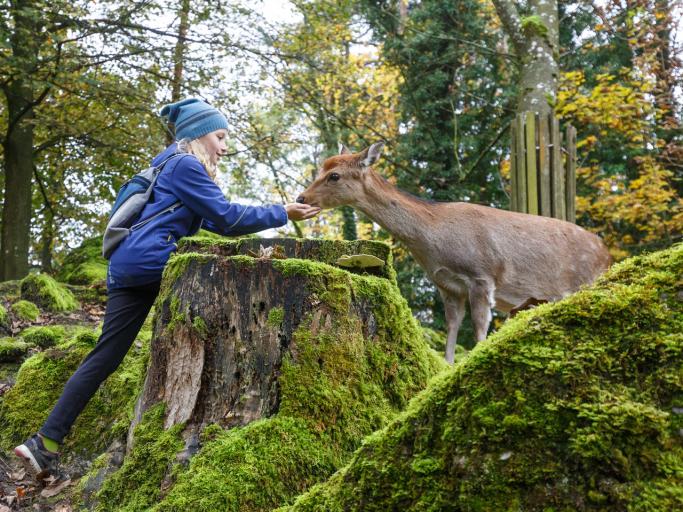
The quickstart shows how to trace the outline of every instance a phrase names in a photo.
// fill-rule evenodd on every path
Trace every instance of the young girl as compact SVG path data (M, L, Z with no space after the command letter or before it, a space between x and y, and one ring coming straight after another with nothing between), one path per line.
M201 228L225 235L242 235L285 225L288 219L301 220L315 216L321 209L300 203L268 206L247 206L228 202L214 181L216 164L226 151L227 121L223 114L201 100L190 98L164 107L160 114L174 124L176 141L153 160L153 165L162 168L153 189L153 194L140 215L141 221L152 219L130 233L113 252L110 259L107 278L108 296L102 332L98 342L66 384L62 394L40 431L14 450L37 479L57 474L59 445L80 413L105 379L116 370L136 337L158 294L163 269L179 238L195 234Z

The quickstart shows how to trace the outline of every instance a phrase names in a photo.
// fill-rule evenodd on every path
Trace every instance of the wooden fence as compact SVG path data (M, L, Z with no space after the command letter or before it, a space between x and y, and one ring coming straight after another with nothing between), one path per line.
M576 170L576 130L572 125L567 126L565 139L566 149L562 148L562 136L559 125L559 120L552 115L539 115L532 112L517 115L511 126L511 209L515 211L546 216L575 222Z

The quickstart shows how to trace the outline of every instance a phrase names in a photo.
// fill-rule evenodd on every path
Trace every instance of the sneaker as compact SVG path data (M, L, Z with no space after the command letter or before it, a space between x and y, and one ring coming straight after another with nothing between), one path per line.
M21 460L27 471L35 476L36 479L41 480L51 476L58 477L58 471L59 453L52 452L46 449L40 436L36 434L19 446L15 447L14 452Z

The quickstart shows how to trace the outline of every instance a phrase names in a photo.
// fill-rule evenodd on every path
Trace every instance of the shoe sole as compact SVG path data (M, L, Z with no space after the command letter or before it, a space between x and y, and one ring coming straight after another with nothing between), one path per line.
M25 468L29 473L33 474L36 479L40 479L45 473L47 471L42 469L34 457L29 449L25 445L21 445L14 448L14 453L19 457Z

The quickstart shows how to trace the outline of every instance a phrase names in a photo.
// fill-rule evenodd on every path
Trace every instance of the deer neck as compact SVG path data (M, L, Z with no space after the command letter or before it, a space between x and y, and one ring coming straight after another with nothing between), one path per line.
M367 216L409 246L413 243L424 242L426 227L434 221L436 217L430 204L419 199L403 193L369 168L364 181L364 196L358 199L355 206Z

